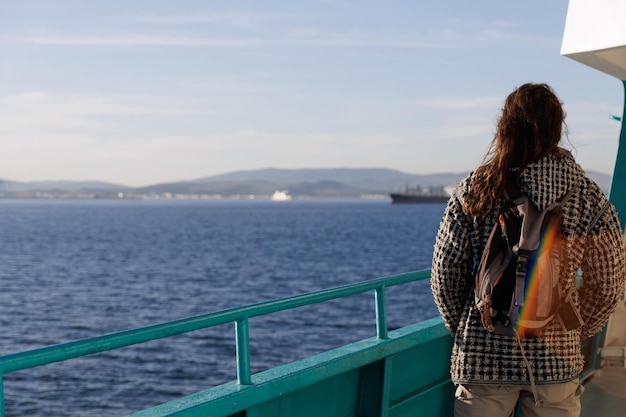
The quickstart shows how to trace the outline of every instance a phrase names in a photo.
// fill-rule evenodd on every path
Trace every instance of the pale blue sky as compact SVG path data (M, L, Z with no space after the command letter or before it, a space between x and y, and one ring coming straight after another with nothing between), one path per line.
M585 169L611 173L620 125L608 116L621 113L623 100L621 82L559 55L567 7L567 0L405 1L360 0L210 1L66 1L0 0L0 178L20 181L43 180L98 180L134 185L192 179L239 170L266 168L384 167L415 173L468 171L478 164L489 144L504 97L517 86L529 81L550 83L563 101L577 158Z

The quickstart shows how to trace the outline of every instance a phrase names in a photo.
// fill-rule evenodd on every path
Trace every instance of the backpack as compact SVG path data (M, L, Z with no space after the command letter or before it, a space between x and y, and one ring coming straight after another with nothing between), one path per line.
M573 189L540 212L529 197L522 194L516 181L512 178L507 183L505 195L506 202L492 228L475 274L475 303L480 313L484 328L491 332L520 337L535 337L557 317L565 329L571 330L582 326L583 322L571 299L574 288L567 294L563 294L560 281L563 259L563 239L561 229L563 218L563 206L573 193Z

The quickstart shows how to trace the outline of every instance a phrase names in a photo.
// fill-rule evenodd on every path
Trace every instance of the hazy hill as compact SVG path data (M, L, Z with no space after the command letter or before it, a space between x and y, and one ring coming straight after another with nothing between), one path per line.
M157 184L133 189L133 192L140 193L152 193L159 194L163 193L180 194L213 194L228 195L269 194L273 193L277 188L277 183L271 181L251 179L250 180L234 181L224 181L204 182L190 181L169 183Z
M422 175L405 173L400 171L380 168L364 169L341 168L329 169L283 169L270 168L258 170L240 171L193 180L197 183L210 183L223 181L232 182L244 182L256 180L262 180L278 184L290 185L300 183L314 183L322 181L332 181L345 184L359 189L388 191L395 188L403 188L407 185L414 186L418 184L425 186L430 185L435 186L455 184L467 173L451 173Z
M31 192L35 191L44 192L78 192L82 193L105 192L118 192L127 190L130 188L122 185L98 181L41 181L27 182L5 181L0 180L0 185L5 192Z
M281 169L269 168L259 170L239 171L193 180L194 183L201 184L205 190L213 190L217 184L232 184L251 183L255 181L265 181L265 185L272 185L268 188L258 190L272 192L276 189L288 189L292 195L325 196L358 196L364 194L386 194L392 191L402 190L407 186L414 187L418 185L425 186L443 186L456 184L467 173L451 173L420 175L407 173L389 169L358 169L346 168L324 169Z
M407 186L414 187L418 185L425 186L438 186L455 185L466 173L452 173L421 175L411 174L389 169L355 169L347 168L325 169L283 169L269 168L258 170L238 171L215 176L197 179L187 183L188 190L193 190L198 193L215 194L245 194L268 195L279 189L287 189L294 197L303 196L334 197L356 197L366 194L386 194L392 191L402 190ZM149 188L154 191L161 189L161 184Z
M609 175L596 172L592 171L586 171L587 175L593 180L601 187L604 192L608 194L611 182L611 176Z

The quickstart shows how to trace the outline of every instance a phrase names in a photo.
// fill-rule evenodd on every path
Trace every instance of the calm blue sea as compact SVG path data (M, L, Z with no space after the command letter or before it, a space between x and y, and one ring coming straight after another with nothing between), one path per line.
M273 299L429 267L434 239L445 205L391 205L387 200L292 201L284 203L245 200L209 201L118 200L50 201L0 200L0 289L1 355ZM5 375L6 416L119 416L236 379L234 328L230 325ZM366 294L250 320L250 329L253 373L376 334L373 294ZM388 290L389 327L398 327L437 315L427 281Z

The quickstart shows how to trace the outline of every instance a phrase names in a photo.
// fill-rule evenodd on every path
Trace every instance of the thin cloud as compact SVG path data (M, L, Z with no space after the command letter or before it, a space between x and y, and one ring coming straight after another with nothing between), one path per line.
M123 118L134 117L157 117L161 120L165 118L184 117L204 117L221 114L225 99L176 97L149 95L122 95L52 94L41 91L33 91L17 95L0 97L0 111L3 119L1 131L22 135L31 134L39 135L49 131L57 131L73 132L82 129L86 132L113 130L115 125L109 126L101 117L119 117Z
M422 107L440 109L448 109L452 110L465 109L492 109L497 108L503 104L503 97L489 96L484 96L482 97L437 97L414 100L410 103L417 107Z
M225 23L234 27L243 28L251 28L258 24L280 20L290 20L299 19L298 15L281 13L252 13L231 11L229 12L203 12L191 14L162 16L156 15L130 16L112 19L110 21L126 22L156 25L180 25L192 23Z
M493 135L494 127L488 123L483 125L470 125L451 127L446 127L439 129L437 137L444 138L446 140L457 139L480 138L485 138L485 146Z
M62 36L50 35L48 36L32 36L22 38L24 42L28 43L44 45L65 46L102 46L106 47L113 46L126 47L147 46L170 47L206 47L219 48L248 47L266 44L269 42L253 38L231 39L217 39L193 37L173 36L148 36L140 35L118 36Z
M95 114L198 114L203 113L194 109L198 106L197 100L167 96L119 94L105 95L71 94L51 94L41 91L33 91L17 95L0 97L0 104L5 112L14 111L37 111L84 115Z
M50 35L46 36L31 36L21 38L24 43L55 46L86 46L95 47L99 46L106 47L114 46L123 47L151 47L191 47L214 48L290 46L326 46L343 47L411 49L430 48L442 48L446 45L434 43L428 40L412 39L391 39L359 38L352 36L339 35L326 37L280 38L258 38L254 37L240 38L212 38L177 36L148 36L140 35L118 36L67 36Z
M481 32L465 33L454 31L446 31L436 34L403 34L389 35L371 34L360 31L340 32L330 32L312 28L295 28L287 31L284 36L276 37L255 36L214 38L210 37L167 35L169 36L128 34L120 36L61 35L55 34L24 36L18 39L23 43L55 46L126 47L188 47L211 48L239 48L284 46L307 47L391 48L389 49L459 49L476 48L480 45L498 43L510 45L514 42L527 43L532 42L543 47L554 39L550 39L500 32L498 34Z

